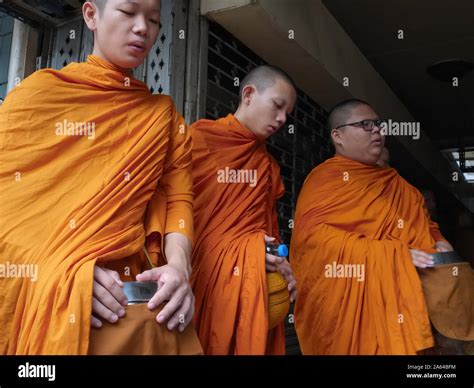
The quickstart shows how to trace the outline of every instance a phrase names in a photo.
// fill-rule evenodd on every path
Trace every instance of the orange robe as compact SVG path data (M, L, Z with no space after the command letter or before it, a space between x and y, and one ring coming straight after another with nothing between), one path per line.
M131 272L140 272L143 264L126 258L139 257L144 243L156 264L160 255L164 234L178 231L192 239L193 228L192 211L191 140L182 120L169 96L151 95L145 84L130 77L111 64L91 55L87 62L70 64L60 71L49 69L38 71L24 81L8 95L0 110L0 185L3 191L0 206L0 264L10 267L24 264L38 266L38 279L4 276L0 278L0 354L87 354L89 343L93 277L93 265L110 266L119 263L132 265Z
M268 296L265 265L265 251L264 234L278 237L276 201L285 192L280 178L278 164L267 152L265 142L261 141L232 115L215 121L201 120L191 126L193 142L193 175L195 196L194 209L195 240L193 254L191 283L196 296L195 326L205 354L284 354L284 322L268 331ZM256 173L255 185L251 181L251 176L232 179L232 171L239 175L238 170Z
M427 309L421 283L409 251L413 248L433 253L435 240L432 236L442 239L437 226L427 215L422 195L399 175L395 169L373 167L339 156L335 156L318 166L309 174L300 193L295 214L295 227L292 234L290 258L299 287L299 293L295 308L295 326L303 354L412 354L433 346L433 341ZM364 278L355 276L364 268Z

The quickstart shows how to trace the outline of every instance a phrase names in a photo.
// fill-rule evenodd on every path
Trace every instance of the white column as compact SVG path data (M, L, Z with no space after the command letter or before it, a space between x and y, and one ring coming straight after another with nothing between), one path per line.
M7 93L17 85L19 81L23 80L25 74L28 40L28 34L29 26L23 23L19 20L15 18L14 23L12 39L11 52L9 66L8 78Z

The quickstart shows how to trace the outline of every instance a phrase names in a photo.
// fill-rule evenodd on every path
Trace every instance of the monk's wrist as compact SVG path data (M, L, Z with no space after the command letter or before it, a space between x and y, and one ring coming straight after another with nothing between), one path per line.
M176 253L172 255L167 257L167 261L168 265L169 265L180 271L184 273L186 277L186 279L189 279L190 274L191 270L190 266L189 261L185 254L181 253Z
M190 240L184 235L180 233L174 232L165 235L164 244L165 242L165 256L168 264L172 266L178 270L183 272L188 280L191 272L190 259L192 249L192 244Z

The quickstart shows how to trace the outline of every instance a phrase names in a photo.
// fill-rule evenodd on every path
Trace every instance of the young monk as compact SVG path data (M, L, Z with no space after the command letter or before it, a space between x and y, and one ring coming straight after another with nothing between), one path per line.
M94 51L85 63L72 63L59 71L48 69L35 72L9 94L0 110L0 182L2 189L0 232L0 260L10 271L0 279L0 354L197 354L203 351L192 326L188 326L192 318L194 299L189 283L191 244L193 231L192 208L191 144L190 135L169 96L150 94L147 85L133 78L130 70L143 62L159 33L160 0L139 0L132 2L118 0L96 1L83 4L83 16L88 27L94 34ZM122 280L133 280L158 282L158 290L147 304L127 305ZM21 268L33 268L30 272L17 277ZM35 269L37 273L36 279L26 276Z
M191 281L196 297L195 327L206 354L251 354L256 355L285 353L283 318L288 308L281 308L282 315L274 327L270 328L269 308L269 287L266 272L281 273L288 284L281 278L284 293L293 300L296 296L296 282L286 259L265 253L265 242L273 242L278 236L276 201L284 192L277 163L266 150L265 140L276 132L285 124L288 114L293 110L296 94L294 83L282 70L269 66L261 66L251 71L240 83L240 103L236 112L218 120L200 120L192 125L193 149L193 170L195 201L195 247L193 253L193 269Z
M452 251L452 247L440 233L437 224L430 220L421 193L408 183L393 168L377 166L385 142L381 132L381 121L370 105L360 100L348 100L339 104L330 111L328 125L337 154L315 168L306 179L298 199L291 243L291 259L299 285L299 295L295 308L295 326L303 354L415 354L434 345L426 299L434 326L441 332L452 338L471 340L474 333L472 314L472 271L467 263L457 263L457 276L451 274L452 264L434 266L433 253ZM420 281L420 276L435 279L431 281Z

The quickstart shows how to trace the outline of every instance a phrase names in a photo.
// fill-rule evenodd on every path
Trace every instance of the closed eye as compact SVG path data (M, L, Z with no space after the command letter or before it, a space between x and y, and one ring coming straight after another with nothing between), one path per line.
M135 14L122 10L118 10L124 14L126 14L128 16L132 16Z

